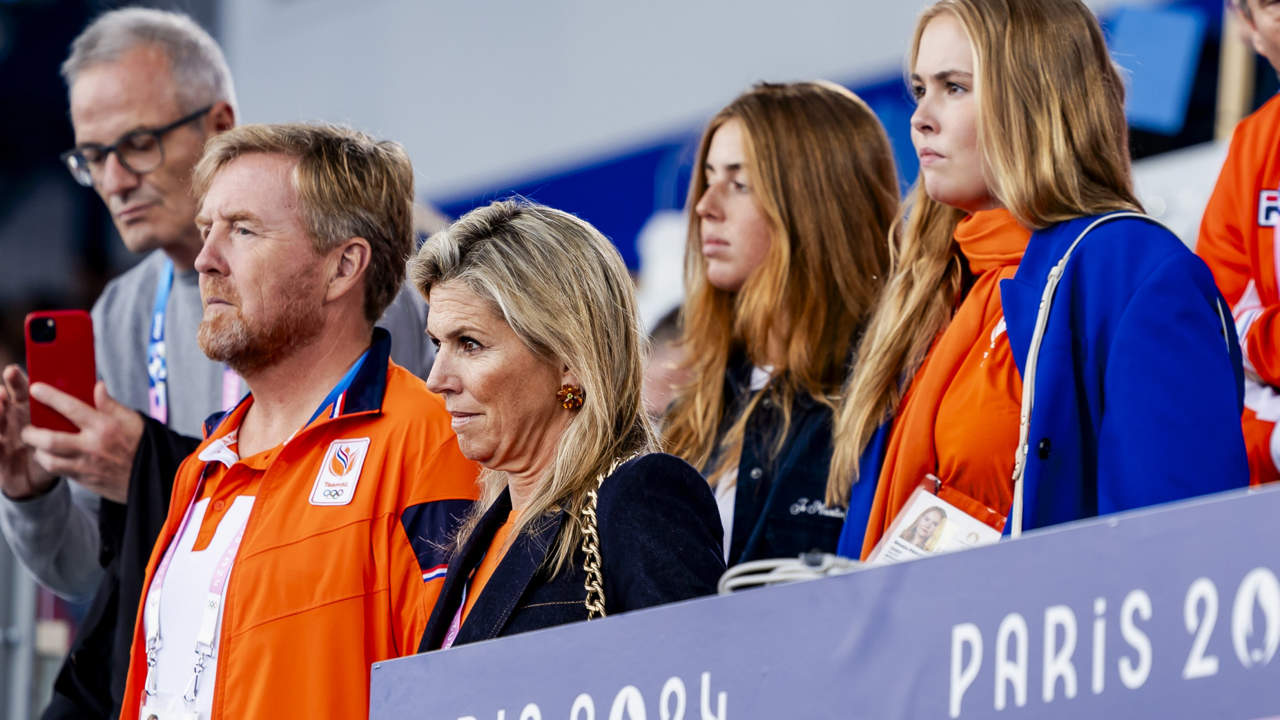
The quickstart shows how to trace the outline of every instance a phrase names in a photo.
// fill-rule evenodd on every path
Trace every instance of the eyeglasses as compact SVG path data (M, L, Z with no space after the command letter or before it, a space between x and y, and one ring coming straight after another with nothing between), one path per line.
M60 158L76 181L83 186L91 188L95 176L101 174L102 168L111 152L115 152L122 167L136 175L141 175L157 169L164 161L162 141L163 136L184 125L193 122L211 111L214 105L209 105L162 127L137 129L123 135L115 143L108 145L89 143L75 147L61 154Z

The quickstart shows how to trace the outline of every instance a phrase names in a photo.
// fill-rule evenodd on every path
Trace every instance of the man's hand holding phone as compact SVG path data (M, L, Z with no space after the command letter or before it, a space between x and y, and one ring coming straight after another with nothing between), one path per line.
M93 331L89 313L76 310L32 312L26 319L26 351L31 380L15 365L3 370L3 396L0 400L0 490L13 499L29 498L48 491L59 476L70 477L104 498L121 503L126 501L130 471L144 425L141 416L112 399L101 381L95 383Z
M30 426L21 432L23 441L33 449L36 463L50 473L75 479L88 489L111 501L125 504L133 460L143 431L144 421L138 413L120 404L110 397L103 382L98 381L94 388L95 408L49 385L37 383L31 386L31 394L38 401L55 410L78 427L80 432L70 433Z

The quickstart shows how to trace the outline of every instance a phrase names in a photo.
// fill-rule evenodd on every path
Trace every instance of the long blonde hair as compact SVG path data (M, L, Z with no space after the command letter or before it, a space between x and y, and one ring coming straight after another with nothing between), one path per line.
M591 225L565 212L527 202L501 201L469 212L445 230L429 238L408 265L412 284L426 297L433 286L456 279L490 304L533 354L556 366L570 368L581 384L586 399L558 440L553 464L516 522L513 536L563 508L570 515L547 558L553 575L565 567L582 541L582 511L599 475L608 471L615 460L657 449L656 433L641 404L642 362L644 346L632 283L621 258L611 243ZM508 485L506 473L487 469L481 472L482 497L456 537L456 548L462 548L481 516Z
M723 387L731 354L742 350L753 363L774 365L775 376L769 387L784 415L773 446L775 455L786 436L793 398L803 392L832 407L855 340L888 269L889 251L886 237L898 203L898 187L889 141L871 108L850 91L825 81L784 84L760 84L738 97L711 120L701 140L689 193L689 223L685 262L686 288L681 344L693 382L680 390L667 419L665 438L667 450L703 470L719 449L718 469L706 473L714 480L720 469L738 462L746 420L764 393L759 393L741 412L719 445L716 440L726 409ZM695 206L708 187L703 169L714 133L729 120L739 120L745 132L744 150L757 200L770 225L772 240L765 259L736 293L717 289L709 282ZM771 338L786 349L782 357L766 357Z
M983 152L990 193L1024 226L1037 230L1071 218L1124 209L1142 209L1132 190L1122 80L1109 55L1096 18L1080 0L942 0L924 11L916 26L908 64L914 64L924 27L941 13L952 13L965 29L974 53L979 143ZM958 302L963 270L953 232L965 213L930 199L919 182L907 202L907 219L895 247L892 275L872 316L844 392L835 427L836 443L828 481L827 504L847 504L852 483L857 480L859 457L878 427L895 414L908 384L938 333L947 325Z

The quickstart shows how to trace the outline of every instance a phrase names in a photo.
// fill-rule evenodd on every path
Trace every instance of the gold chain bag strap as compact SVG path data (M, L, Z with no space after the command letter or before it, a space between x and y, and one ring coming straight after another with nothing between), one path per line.
M606 472L601 473L596 480L595 487L588 492L588 502L583 509L583 542L585 579L584 583L586 592L585 603L588 614L587 620L602 618L606 616L597 514L598 491L606 477L612 475L619 466L638 456L638 452L624 458L616 459Z

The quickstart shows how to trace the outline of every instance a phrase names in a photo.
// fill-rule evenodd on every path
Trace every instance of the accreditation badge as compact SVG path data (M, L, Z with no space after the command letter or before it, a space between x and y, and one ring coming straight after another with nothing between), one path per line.
M151 698L140 708L138 717L142 720L201 720L199 713L194 711L180 710L169 708L162 708L155 698Z
M929 555L966 549L994 543L1000 539L1006 518L953 488L945 487L934 475L929 475L913 492L884 535L868 557L867 564L874 565L890 564Z

